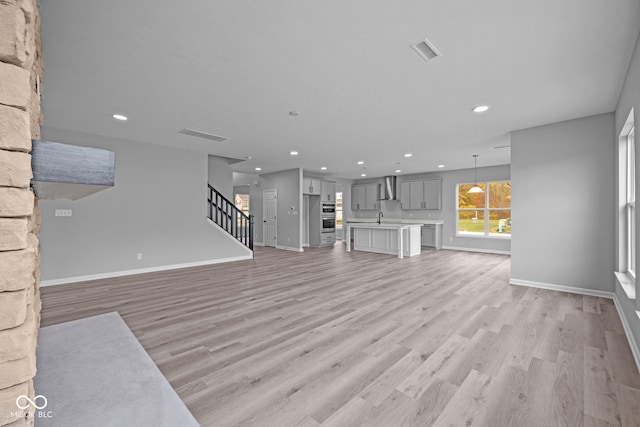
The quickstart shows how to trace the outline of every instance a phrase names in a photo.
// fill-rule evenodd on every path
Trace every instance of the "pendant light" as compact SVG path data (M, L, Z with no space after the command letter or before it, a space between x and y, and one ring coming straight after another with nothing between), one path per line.
M479 155L475 154L473 155L474 159L474 185L470 190L469 188L468 193L484 193L483 189L477 185L477 157L479 157Z

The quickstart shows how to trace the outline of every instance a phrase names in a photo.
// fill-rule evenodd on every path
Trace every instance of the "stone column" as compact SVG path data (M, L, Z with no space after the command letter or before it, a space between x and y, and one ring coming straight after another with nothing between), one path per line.
M40 37L40 24L36 0L0 0L0 426L33 426L35 409L31 406L23 410L17 408L16 401L22 394L34 400L33 378L36 371L36 355L37 333L40 321L39 268L39 213L37 201L30 187L32 175L31 162L31 139L39 139L41 119L40 100L40 87L43 70ZM23 399L21 403L29 403Z

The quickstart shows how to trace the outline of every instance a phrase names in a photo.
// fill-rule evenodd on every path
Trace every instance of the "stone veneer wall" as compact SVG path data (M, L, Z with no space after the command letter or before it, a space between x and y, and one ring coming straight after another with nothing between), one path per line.
M43 73L40 34L40 23L36 0L0 0L0 426L33 426L34 407L22 411L17 408L16 399L22 394L34 399L33 379L36 371L35 360L38 328L40 323L39 266L39 211L36 199L29 185L32 177L31 160L31 139L39 139L42 120L40 106L40 85Z

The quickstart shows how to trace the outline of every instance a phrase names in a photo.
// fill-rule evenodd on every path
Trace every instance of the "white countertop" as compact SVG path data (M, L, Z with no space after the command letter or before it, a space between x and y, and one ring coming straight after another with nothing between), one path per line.
M444 220L421 219L391 219L385 220L383 217L382 224L401 224L406 225L419 224L429 225L440 224L444 224ZM358 223L377 223L377 218L347 218L346 221L350 225L354 225Z
M348 222L347 226L351 228L365 228L369 229L374 228L387 229L411 227L421 227L423 223L414 224L400 223L388 221L389 222L383 222L379 225L376 220L372 222Z

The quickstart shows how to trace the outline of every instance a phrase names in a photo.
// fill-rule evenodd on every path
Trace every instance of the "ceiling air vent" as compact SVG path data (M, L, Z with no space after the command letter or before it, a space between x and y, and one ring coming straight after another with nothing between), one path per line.
M199 131L187 128L184 128L178 132L184 134L207 139L212 140L218 142L222 142L228 139L225 137L220 136Z
M441 54L429 40L425 39L424 40L411 45L411 46L424 60L428 61L436 57L441 56Z

